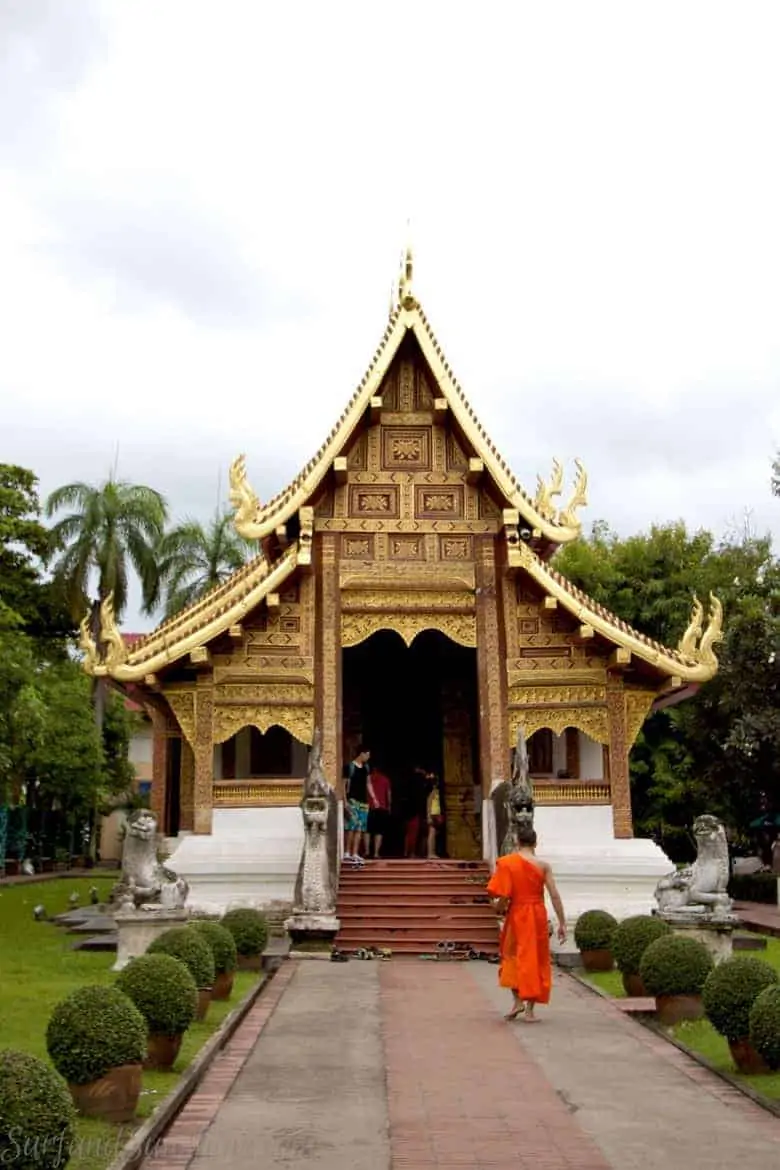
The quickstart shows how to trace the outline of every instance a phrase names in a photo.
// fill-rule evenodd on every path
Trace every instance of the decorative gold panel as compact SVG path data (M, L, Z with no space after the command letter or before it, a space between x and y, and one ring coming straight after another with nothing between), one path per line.
M288 782L271 784L252 781L230 782L215 782L213 786L212 797L214 807L260 807L294 807L300 803L303 793L303 780L292 780Z
M611 805L611 791L609 782L582 782L574 781L546 784L542 784L537 781L534 785L534 799L536 804L540 806L551 805Z
M446 590L435 590L428 588L418 588L413 590L376 588L367 590L351 589L342 594L342 610L347 611L385 611L389 613L414 613L420 611L427 613L433 610L455 611L474 610L475 600L473 593L458 589Z
M350 514L357 517L395 519L399 518L399 491L397 485L374 485L352 484L350 488Z
M392 630L399 634L407 645L411 645L417 635L427 630L437 630L458 644L469 647L477 647L476 619L474 614L433 612L382 613L344 612L341 621L341 639L343 648L359 644L380 630Z
M416 485L415 490L415 514L418 519L444 519L453 520L462 518L464 511L464 490L463 485L434 485L430 486Z
M459 535L455 536L439 536L439 551L440 559L445 561L472 560L474 556L472 535Z
M565 685L539 686L511 685L509 692L509 705L535 706L541 704L565 704L569 706L580 703L606 703L606 685Z
M257 682L235 682L227 681L216 684L214 699L216 704L236 703L257 705L294 704L311 705L314 700L314 689L312 685L304 682L265 683Z
M165 692L165 697L175 717L182 734L190 745L194 747L195 735L195 690L169 690Z
M346 559L356 559L371 560L374 556L374 534L359 535L343 534L341 544L341 556Z
M402 534L404 535L390 535L388 542L388 558L392 560L420 561L425 559L425 540L424 536Z
M609 744L608 720L606 707L585 708L569 707L547 708L535 707L515 708L509 710L509 732L511 745L516 742L517 730L521 725L527 738L541 728L548 728L558 735L562 734L566 727L578 728L596 742L603 744Z
M382 462L384 470L399 471L428 471L431 465L431 431L429 427L382 427Z
M230 738L245 726L256 726L263 734L273 725L281 726L302 743L311 744L313 739L314 721L314 707L264 704L240 705L220 706L215 709L213 737L214 743L220 743Z

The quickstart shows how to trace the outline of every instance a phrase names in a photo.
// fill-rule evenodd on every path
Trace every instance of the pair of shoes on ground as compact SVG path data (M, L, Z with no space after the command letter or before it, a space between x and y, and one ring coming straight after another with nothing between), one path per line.
M362 857L345 853L342 858L342 863L356 867L361 867L365 865L365 861Z
M359 948L354 953L354 958L362 960L370 960L377 959L385 962L391 958L392 952L386 948L373 947Z

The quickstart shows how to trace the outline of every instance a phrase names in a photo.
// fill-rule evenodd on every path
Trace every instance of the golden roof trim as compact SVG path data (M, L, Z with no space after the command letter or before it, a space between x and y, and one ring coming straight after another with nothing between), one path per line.
M105 676L124 682L137 681L166 667L236 625L268 595L279 588L299 564L299 548L296 541L272 566L262 557L257 557L197 602L161 624L156 630L126 647L122 658L107 655L101 660L86 626L82 623L80 645L85 654L83 665L86 672L94 677ZM106 627L101 621L101 641L108 641Z
M263 539L288 520L316 491L356 429L375 396L407 332L413 333L440 389L461 429L510 506L518 510L531 530L560 545L580 536L581 523L576 511L587 503L587 476L580 462L576 460L577 473L571 497L563 508L557 510L552 504L552 498L562 493L563 479L561 464L555 461L550 485L540 479L535 499L524 490L491 440L465 397L422 309L411 292L410 254L407 252L407 267L399 285L398 302L392 309L385 333L363 378L337 423L317 453L288 486L265 504L261 504L247 478L245 456L239 456L230 468L230 499L235 511L234 521L238 532L246 539Z
M671 649L639 632L571 583L561 574L540 559L528 545L522 542L510 551L509 565L524 569L549 595L554 597L584 625L590 625L596 632L667 675L689 683L705 683L716 675L719 663L712 647L722 640L723 611L719 599L711 594L708 625L702 632L703 608L695 597L691 622L677 649Z

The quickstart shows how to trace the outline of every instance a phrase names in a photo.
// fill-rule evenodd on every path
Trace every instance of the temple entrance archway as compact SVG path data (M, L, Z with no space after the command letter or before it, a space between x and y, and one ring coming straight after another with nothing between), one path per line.
M404 779L416 764L428 768L442 778L442 799L445 824L439 836L438 851L443 856L468 859L481 857L480 807L475 794L480 790L476 650L456 644L437 630L424 630L409 645L393 630L380 630L358 645L343 649L343 759L348 762L360 741L371 747L374 763L389 775L400 799ZM400 815L395 817L395 832L387 844L387 855L400 856L402 851Z

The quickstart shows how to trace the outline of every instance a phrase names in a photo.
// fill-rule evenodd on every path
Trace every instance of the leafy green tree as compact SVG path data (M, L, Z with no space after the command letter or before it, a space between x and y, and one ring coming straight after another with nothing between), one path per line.
M725 635L719 651L720 668L716 678L679 706L656 713L644 725L631 756L632 795L637 828L667 838L684 840L694 815L707 810L723 816L738 833L745 833L751 821L780 798L780 705L777 651L780 646L778 566L769 541L746 536L739 542L717 543L709 532L688 533L683 523L652 527L649 533L622 539L602 524L596 524L589 539L560 550L555 565L571 580L636 628L674 647L689 620L693 592L704 600L712 590L722 599L725 616Z
M255 554L256 550L236 533L230 511L218 512L206 527L194 520L188 520L167 533L160 545L160 578L165 590L165 616L170 616L198 599L214 587L220 584Z
M158 589L157 549L162 538L167 515L167 507L162 495L148 487L110 479L96 487L78 481L53 490L46 503L46 513L49 518L67 508L72 510L58 519L51 529L51 541L58 554L54 566L55 579L61 583L72 617L79 621L87 610L93 585L97 594L92 600L92 610L96 614L100 604L109 594L113 594L114 612L120 619L127 605L130 571L134 569L140 581L144 606L149 612Z
M776 496L780 496L780 452L773 463L772 472L772 491Z

